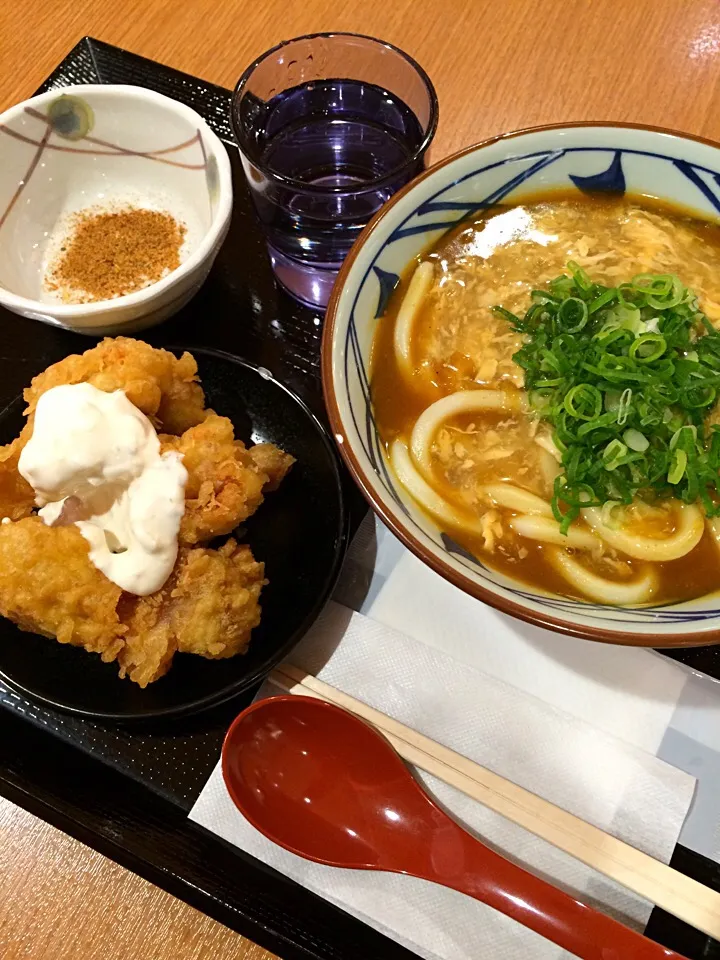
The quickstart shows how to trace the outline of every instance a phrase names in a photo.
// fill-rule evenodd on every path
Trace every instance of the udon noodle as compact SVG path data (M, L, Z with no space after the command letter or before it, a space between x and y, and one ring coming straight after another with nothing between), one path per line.
M410 495L444 532L486 563L543 590L602 603L631 606L684 600L720 590L720 518L713 516L709 499L634 496L616 500L580 502L571 516L558 515L557 497L568 467L554 429L525 391L525 372L514 359L528 337L494 307L498 305L518 317L528 309L532 293L564 273L572 260L598 283L613 287L639 274L677 275L697 296L699 307L713 325L720 326L720 228L642 199L570 198L559 194L508 209L494 210L448 234L430 251L418 259L400 285L378 327L373 351L372 394L378 427L395 474ZM714 404L705 411L707 424L720 421ZM635 439L639 449L648 442L644 436Z

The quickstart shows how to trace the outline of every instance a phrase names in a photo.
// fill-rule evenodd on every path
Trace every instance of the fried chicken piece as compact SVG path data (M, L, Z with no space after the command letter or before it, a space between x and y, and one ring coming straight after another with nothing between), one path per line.
M131 402L169 434L179 434L202 421L210 413L204 409L204 393L198 381L196 360L188 352L178 359L168 351L154 348L142 341L120 337L114 339L106 338L97 346L80 355L71 355L51 366L34 378L24 394L28 419L19 437L10 444L0 447L0 518L7 516L14 520L29 516L34 504L34 492L18 472L18 459L23 448L32 435L35 406L41 395L48 390L61 384L88 382L107 392L122 388Z
M167 599L164 592L170 581L159 591L143 598L130 594L123 594L118 607L119 616L127 628L124 646L118 655L121 678L128 677L143 688L165 674L170 668L177 644L170 620Z
M201 547L182 547L172 575L160 591L147 597L124 596L120 606L120 616L128 628L125 644L118 657L121 677L126 675L143 687L165 674L176 650L213 659L229 657L246 651L252 630L260 621L259 595L264 584L264 565L255 561L249 548L230 539L218 550Z
M124 645L124 638L127 628L121 623L116 610L122 591L91 564L88 555L88 544L75 526L48 527L38 517L30 517L13 523L0 524L0 613L17 624L21 630L38 633L101 655L105 662L113 661Z
M249 546L230 539L217 550L200 547L183 550L171 595L172 619L180 653L191 653L213 659L224 658L247 652L251 630L260 623L261 611L259 600L261 589L267 582L264 577L264 563L255 561Z
M90 563L87 543L74 525L48 527L36 516L0 526L0 613L24 629L100 654L106 663L118 659L121 677L128 676L143 688L166 673L177 650L212 658L223 658L246 652L252 630L260 621L259 595L264 584L264 565L255 561L249 547L230 540L218 550L201 547L182 547L173 573L161 590L145 598L124 593Z
M197 363L188 352L178 359L171 353L130 338L105 339L97 346L80 355L72 355L49 367L34 379L24 393L28 420L20 435L12 444L0 448L0 518L7 515L13 520L28 516L34 505L33 491L18 473L18 457L32 433L34 413L39 397L48 390L61 384L87 382L103 390L123 389L132 403L162 427L164 449L175 449L182 453L189 477L186 493L186 511L179 538L186 543L198 543L228 533L255 511L262 502L264 491L274 490L295 460L270 444L260 444L248 451L242 442L235 440L231 421L204 409L204 394L197 380Z
M252 446L249 450L250 456L258 469L267 475L268 480L262 489L264 493L272 492L276 490L295 462L295 458L271 443L263 443Z
M9 444L4 446L0 446L0 519L7 517L13 520L18 520L30 515L35 504L35 494L33 489L18 472L18 462L21 451L30 434L26 425L19 437Z
M90 563L86 541L74 525L49 527L35 516L0 526L0 613L14 622L23 630L33 632L98 653L106 663L118 659L121 677L128 676L143 688L166 673L177 650L212 658L226 658L246 651L252 630L260 621L259 595L264 584L264 565L255 561L249 548L230 539L218 550L201 547L182 547L173 573L161 590L145 598L124 593Z
M71 355L56 363L34 378L24 394L28 419L19 437L9 445L0 446L0 518L7 516L14 520L29 516L34 504L34 492L18 472L18 459L23 448L32 435L34 411L40 396L49 389L62 384L88 382L108 392L121 388L135 405L170 434L179 434L202 421L208 413L204 408L204 393L198 381L196 361L189 352L178 358L168 351L154 348L142 341L120 337L115 339L107 338L97 346L80 355Z
M154 348L145 342L125 337L106 338L95 347L81 354L71 355L52 365L33 379L30 386L24 392L24 398L28 405L26 413L31 416L39 398L44 392L58 385L88 382L107 393L122 388L130 401L168 433L179 434L203 420L206 415L203 390L198 382L197 364L193 356L186 352L179 358L167 350Z
M167 388L163 390L159 406L155 418L161 429L169 434L180 435L188 429L202 422L211 411L205 409L205 399L203 389L197 381L197 365L193 356L186 351L177 363L174 377ZM192 367L192 379L185 379L189 372Z
M189 429L180 438L161 436L162 450L175 450L183 454L183 463L189 473L185 492L186 506L179 536L181 542L191 544L205 541L230 532L255 512L262 502L264 492L275 488L295 460L271 444L263 444L247 449L241 441L235 440L232 422L211 412L202 423Z

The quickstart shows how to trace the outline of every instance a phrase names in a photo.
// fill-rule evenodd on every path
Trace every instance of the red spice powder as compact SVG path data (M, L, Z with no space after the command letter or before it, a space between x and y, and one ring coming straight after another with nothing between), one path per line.
M73 219L69 235L49 269L46 281L47 288L57 292L65 302L83 302L107 300L139 290L161 279L180 265L180 251L186 231L170 214L143 208L128 208L115 212L80 211Z

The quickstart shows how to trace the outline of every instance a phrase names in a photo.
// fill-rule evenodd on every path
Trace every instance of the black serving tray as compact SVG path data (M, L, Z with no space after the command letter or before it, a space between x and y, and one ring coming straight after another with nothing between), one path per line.
M74 717L31 703L0 684L0 793L282 957L325 960L406 960L412 953L187 819L188 813L218 759L222 737L232 718L252 698L252 691L212 711L172 722L126 727ZM43 85L42 90L78 83L132 83L150 88L184 102L199 112L227 145L234 171L235 203L230 233L209 277L199 294L173 319L142 336L154 345L197 345L224 350L264 366L301 397L324 422L319 363L322 316L300 306L276 287L251 208L229 123L230 91L87 37L73 49ZM69 353L87 349L94 341L0 311L0 411L16 396L35 373ZM690 958L720 959L720 944L656 909L647 928L648 935ZM678 869L720 891L720 866L678 845L671 863ZM666 654L720 680L720 648L698 648ZM352 528L366 510L351 482L346 478Z

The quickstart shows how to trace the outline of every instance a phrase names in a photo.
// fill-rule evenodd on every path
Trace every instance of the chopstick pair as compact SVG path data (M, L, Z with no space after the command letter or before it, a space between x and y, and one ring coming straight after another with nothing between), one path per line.
M307 696L330 702L360 717L381 732L406 761L435 776L625 887L710 936L720 940L720 894L581 819L343 692L336 689L303 670L285 663L275 669L267 679L288 693Z

